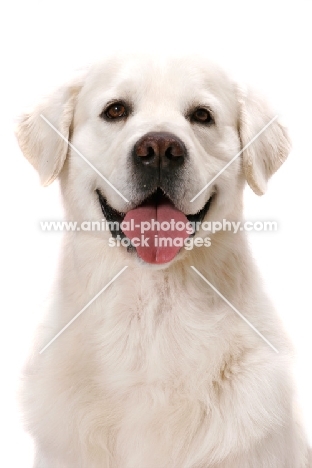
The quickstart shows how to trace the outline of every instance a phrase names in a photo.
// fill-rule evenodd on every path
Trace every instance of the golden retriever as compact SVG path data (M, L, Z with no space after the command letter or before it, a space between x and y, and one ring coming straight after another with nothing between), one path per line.
M257 195L264 194L268 180L288 156L290 145L286 131L265 102L256 93L238 85L217 66L200 57L180 57L170 58L130 55L113 57L93 66L59 89L19 122L17 136L23 153L39 173L42 184L47 185L59 177L67 221L76 223L77 228L65 233L54 304L38 332L34 350L24 371L22 398L26 425L36 444L35 468L306 468L309 464L308 445L295 409L295 396L290 369L291 348L279 319L264 292L249 250L244 229L236 231L204 229L204 223L241 222L243 193L246 181ZM108 221L109 229L83 229L84 222Z

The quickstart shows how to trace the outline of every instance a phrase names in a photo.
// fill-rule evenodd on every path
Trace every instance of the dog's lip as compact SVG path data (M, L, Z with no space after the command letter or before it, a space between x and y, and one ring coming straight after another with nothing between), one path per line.
M111 207L99 189L96 189L96 193L97 193L102 212L108 223L109 221L109 227L112 237L122 240L123 239L128 239L128 238L121 228L121 225L127 213L120 212ZM198 225L195 223L200 223L202 222L210 207L210 205L215 195L215 191L209 198L201 210L200 210L195 214L185 215L189 222L191 222L194 227L193 232L188 236L191 238L195 236ZM132 244L131 239L126 248L128 253L137 252L136 247ZM152 195L149 195L141 204L137 205L137 207L148 201ZM162 197L169 199L162 191Z
M103 213L106 218L108 217L110 218L114 217L116 221L122 221L128 212L121 212L112 207L107 201L106 197L101 193L100 189L96 189L96 190ZM205 204L200 210L193 214L188 214L184 213L187 218L190 222L196 221L201 221L209 210L210 204L216 193L212 193ZM137 208L147 202L151 199L155 198L156 203L158 198L163 198L167 199L174 204L170 198L162 189L158 187L155 191L150 194L145 198L138 204L131 209Z

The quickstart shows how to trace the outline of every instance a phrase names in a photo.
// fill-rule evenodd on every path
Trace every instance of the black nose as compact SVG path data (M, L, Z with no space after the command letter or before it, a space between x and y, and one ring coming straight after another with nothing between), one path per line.
M152 168L159 168L174 169L183 164L186 156L186 148L182 141L173 134L162 132L152 132L145 135L135 144L133 154L136 163L144 166L148 166Z

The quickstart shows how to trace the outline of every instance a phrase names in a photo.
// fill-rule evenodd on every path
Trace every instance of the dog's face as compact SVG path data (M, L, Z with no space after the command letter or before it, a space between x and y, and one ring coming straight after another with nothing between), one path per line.
M240 150L252 140L274 116L259 98L242 92L219 68L198 58L179 58L167 60L137 56L115 58L90 68L83 78L62 88L48 101L22 120L18 132L20 144L25 154L39 171L43 183L48 184L60 173L67 215L78 221L102 219L104 215L109 222L123 221L136 226L156 220L160 222L180 224L181 229L171 226L166 236L187 238L191 233L184 227L188 221L199 222L208 219L221 219L228 216L239 216L242 190L246 179L256 193L263 194L268 179L277 169L288 154L288 141L284 129L275 121L239 155ZM156 248L153 237L153 247L136 249L139 256L148 263L167 263L175 258L181 250L181 246ZM112 233L133 238L141 233L125 227ZM49 122L71 143L71 147L49 126ZM200 230L196 236L205 236Z

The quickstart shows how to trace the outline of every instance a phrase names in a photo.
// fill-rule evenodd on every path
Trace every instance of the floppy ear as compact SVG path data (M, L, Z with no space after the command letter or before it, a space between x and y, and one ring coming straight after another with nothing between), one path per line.
M275 116L264 100L255 93L245 89L240 88L238 91L239 95L239 121L238 126L242 148L246 147L242 153L244 175L249 185L257 195L262 195L265 193L268 179L278 170L287 157L290 151L290 141L286 129L276 119L265 128L264 128ZM264 129L264 131L255 139L255 136ZM252 138L255 141L251 142Z
M70 137L70 129L72 121L76 99L82 85L81 80L74 83L76 84L71 83L62 87L57 90L34 109L31 113L23 115L18 122L16 130L16 135L21 149L24 155L34 167L38 171L42 185L46 186L53 182L61 171L67 155L68 149L68 143L61 138L48 122L52 125L63 135L67 141Z

